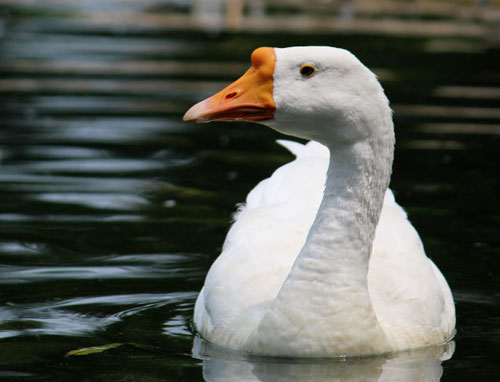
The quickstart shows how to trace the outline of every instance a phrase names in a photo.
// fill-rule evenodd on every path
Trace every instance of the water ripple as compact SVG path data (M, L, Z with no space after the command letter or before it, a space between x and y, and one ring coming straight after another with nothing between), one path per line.
M111 159L100 159L78 159L51 161L40 161L29 163L8 166L8 170L17 173L42 172L51 172L77 174L90 172L94 173L109 174L113 174L119 172L128 172L126 173L149 171L162 169L174 165L181 165L185 164L182 160L169 163L163 161L147 159L125 159L121 158Z
M16 242L6 241L2 241L0 244L0 254L3 255L7 254L12 255L19 255L26 256L39 255L43 254L44 245L38 243ZM0 220L4 221L2 220L0 214Z
M135 222L142 222L148 220L142 215L130 215L130 214L106 216L86 215L40 215L32 216L24 214L6 213L0 215L0 221L5 222L35 222L39 223L43 222L56 223L101 223L128 222L126 223Z
M197 293L193 292L178 292L167 294L142 294L114 295L94 297L81 297L58 301L53 301L46 303L22 304L8 304L0 309L0 338L14 337L24 335L54 335L77 336L86 335L102 329L121 320L149 309L161 308L169 304L175 305L193 301ZM133 305L133 306L104 316L71 311L70 308L95 307L121 307Z
M192 254L178 253L173 254L170 253L166 254L136 254L113 256L100 257L89 260L94 261L120 263L145 263L152 264L150 263L159 264L178 264L182 261L191 260L197 255Z
M0 268L0 284L17 284L31 282L62 280L117 279L160 278L169 278L193 276L197 276L203 273L195 268L176 268L172 267L167 269L158 268L154 268L150 266L125 265L121 266L72 266L42 267L20 266L2 265Z
M50 193L45 193L37 195L33 195L33 198L40 201L58 204L70 204L99 209L109 209L122 211L139 210L150 204L149 201L146 199L137 195L113 193L63 193L54 192Z

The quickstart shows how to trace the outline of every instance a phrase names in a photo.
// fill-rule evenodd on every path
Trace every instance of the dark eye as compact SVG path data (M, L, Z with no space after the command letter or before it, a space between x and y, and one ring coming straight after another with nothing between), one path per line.
M316 72L316 68L314 66L310 65L303 65L300 70L301 75L304 77L311 77Z

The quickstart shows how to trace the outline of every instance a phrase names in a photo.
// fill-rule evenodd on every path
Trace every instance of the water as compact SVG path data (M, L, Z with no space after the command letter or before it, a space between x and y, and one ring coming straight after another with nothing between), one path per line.
M247 20L221 15L218 2L160 1L5 1L0 1L0 165L0 378L5 380L208 381L309 381L414 381L498 380L499 323L499 188L500 98L498 6L447 3L410 7L398 2L385 6L312 2L307 10L298 4L256 2L246 8ZM194 302L210 265L219 252L234 208L257 182L292 157L274 142L280 135L264 127L250 124L185 124L180 119L189 106L239 76L248 65L250 52L259 45L285 46L298 44L326 44L349 48L379 75L395 111L397 149L391 186L420 233L429 255L441 268L454 292L458 322L454 344L387 357L352 360L305 360L248 358L214 349L193 335L190 323ZM66 355L71 351L86 348L81 355ZM233 2L232 12L238 13L238 2Z

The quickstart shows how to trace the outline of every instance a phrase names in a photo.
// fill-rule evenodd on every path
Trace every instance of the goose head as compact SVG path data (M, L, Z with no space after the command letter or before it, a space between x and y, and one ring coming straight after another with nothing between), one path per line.
M252 54L251 59L252 66L242 77L211 97L191 107L184 116L184 120L201 122L218 121L243 121L260 122L284 134L317 141L326 145L335 144L350 144L370 138L393 133L391 110L382 88L373 73L368 69L349 51L338 48L322 46L275 48L264 47L256 49Z

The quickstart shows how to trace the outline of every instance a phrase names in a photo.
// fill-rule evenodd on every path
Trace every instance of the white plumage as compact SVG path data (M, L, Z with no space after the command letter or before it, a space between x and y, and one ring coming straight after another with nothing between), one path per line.
M194 321L196 328L205 339L223 346L260 354L288 356L324 356L377 354L442 343L452 336L455 324L454 305L449 287L437 267L425 254L421 240L387 186L392 162L393 132L387 101L375 77L348 52L336 48L308 47L302 48L275 49L276 59L273 94L276 104L275 119L263 122L276 130L305 138L318 139L331 148L333 160L328 148L314 140L305 145L290 141L278 141L296 156L295 160L277 169L271 177L262 181L249 193L246 202L235 215L235 221L228 234L221 254L212 266L196 303ZM301 76L299 70L305 63L317 68L316 79Z

